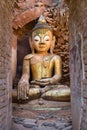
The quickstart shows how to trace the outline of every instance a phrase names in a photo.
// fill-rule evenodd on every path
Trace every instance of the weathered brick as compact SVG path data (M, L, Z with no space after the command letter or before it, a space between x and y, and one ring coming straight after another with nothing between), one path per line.
M10 74L10 66L11 50L11 45L12 29L12 18L11 14L13 3L12 5L13 0L9 0L9 2L8 2L5 0L1 0L0 3L0 130L9 130L11 125L11 113L12 111L10 105L11 107L11 103L10 100L11 96L10 91L7 90L11 90L11 83L10 79L8 82L7 78L9 78L8 75L9 72Z
M72 50L70 52L70 63L71 69L70 73L71 77L71 90L76 92L75 93L77 98L75 98L75 96L73 92L71 92L72 96L71 95L72 99L71 99L73 102L72 106L73 114L72 112L73 122L73 129L75 130L79 130L81 126L81 130L86 130L87 128L86 117L87 119L87 114L85 114L87 110L87 34L86 36L87 32L87 19L86 15L87 10L86 5L87 5L87 1L83 0L81 3L79 0L73 1L75 0L71 0L69 5L70 11L70 15L69 20L70 20L69 24L70 28L70 47L72 47ZM84 77L84 81L83 79ZM75 120L76 118L77 120ZM79 87L76 87L77 86ZM77 118L78 116L78 119Z

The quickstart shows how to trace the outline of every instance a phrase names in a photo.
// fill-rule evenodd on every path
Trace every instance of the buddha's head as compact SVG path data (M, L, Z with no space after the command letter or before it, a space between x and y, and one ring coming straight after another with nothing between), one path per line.
M53 35L51 27L46 23L46 21L43 16L41 16L38 21L38 22L34 28L33 27L32 33L32 37L30 39L30 44L32 51L33 54L35 51L38 52L48 52L50 49L50 53L54 53L53 52L55 41L55 37Z

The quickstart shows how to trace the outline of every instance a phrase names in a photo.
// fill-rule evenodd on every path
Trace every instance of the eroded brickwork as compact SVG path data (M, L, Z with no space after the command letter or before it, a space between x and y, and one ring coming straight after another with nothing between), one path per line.
M11 100L11 90L12 86L11 81L11 69L10 65L11 61L10 62L11 54L11 39L12 33L11 24L12 26L11 21L11 14L13 2L13 0L9 0L9 2L5 0L1 0L0 3L0 130L9 130L11 125L12 108L11 103L12 105Z
M84 69L83 67L84 70L83 77L84 75L82 84L83 85L82 88L82 94L83 102L82 107L83 105L82 110L83 110L82 113L81 130L86 130L87 128L87 17L84 18L84 24L83 22L84 27L83 38L83 63L84 67L83 65ZM87 12L87 7L85 11ZM87 6L87 1L86 4Z
M70 66L71 84L71 100L72 110L73 126L73 130L87 130L87 111L87 97L86 99L87 91L87 72L86 68L87 62L87 52L86 48L87 44L87 6L87 1L83 0L84 1L76 0L77 1L71 0L69 5L70 13L70 32Z

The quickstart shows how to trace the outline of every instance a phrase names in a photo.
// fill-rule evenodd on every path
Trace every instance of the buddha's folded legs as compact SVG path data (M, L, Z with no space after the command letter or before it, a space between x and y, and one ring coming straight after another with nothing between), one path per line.
M30 100L35 99L42 98L46 100L59 101L70 101L70 88L66 86L62 85L49 85L51 86L47 86L43 88L37 87L33 88L35 87L29 89L29 95L28 93L29 99ZM17 90L15 89L13 89L12 95L13 101L17 101Z
M70 88L66 87L63 86L63 85L59 85L54 89L52 89L42 94L41 97L42 98L46 100L59 101L70 101Z

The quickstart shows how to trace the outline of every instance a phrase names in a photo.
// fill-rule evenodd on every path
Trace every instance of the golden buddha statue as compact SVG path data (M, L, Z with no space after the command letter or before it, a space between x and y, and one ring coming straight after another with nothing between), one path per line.
M41 16L38 22L32 31L32 35L29 39L30 44L32 52L32 54L28 54L28 55L24 57L23 66L23 73L21 78L18 84L18 92L17 94L18 100L26 100L30 99L41 98L50 100L61 101L68 101L70 98L70 90L67 86L61 85L59 83L62 77L62 61L60 56L53 54L53 51L55 43L55 38L52 33L51 27L47 24L43 16Z

